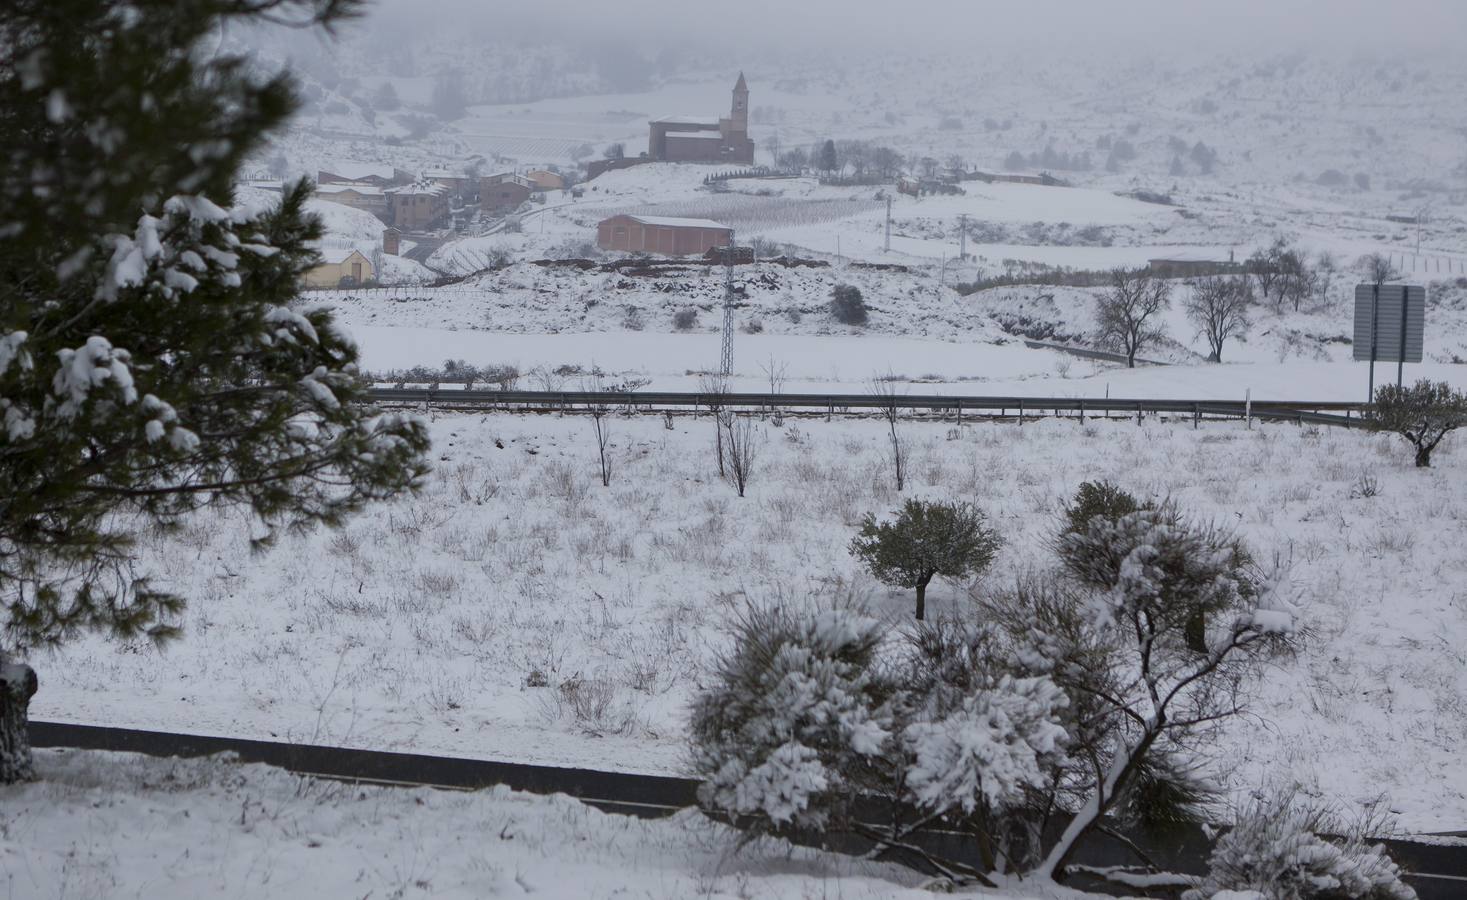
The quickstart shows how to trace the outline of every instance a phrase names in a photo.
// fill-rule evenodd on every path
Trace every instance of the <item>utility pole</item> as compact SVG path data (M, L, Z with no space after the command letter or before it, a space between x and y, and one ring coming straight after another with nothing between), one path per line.
M960 222L960 261L966 261L966 213L959 216Z
M889 253L891 248L891 219L892 199L889 195L886 199L885 241L884 252Z

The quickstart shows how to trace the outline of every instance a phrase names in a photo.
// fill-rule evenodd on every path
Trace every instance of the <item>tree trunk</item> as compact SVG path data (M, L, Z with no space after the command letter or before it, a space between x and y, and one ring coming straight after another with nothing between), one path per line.
M920 621L924 619L925 615L925 591L930 579L918 581L916 588L916 605L915 618Z
M1418 447L1416 451L1415 460L1416 467L1421 468L1426 468L1430 467L1431 448Z
M1209 652L1206 640L1206 614L1200 609L1195 611L1189 616L1184 625L1184 637L1187 648L1195 653L1204 654Z
M26 665L0 663L0 784L9 784L30 779L33 775L31 750L28 731L28 703L39 687L35 671Z

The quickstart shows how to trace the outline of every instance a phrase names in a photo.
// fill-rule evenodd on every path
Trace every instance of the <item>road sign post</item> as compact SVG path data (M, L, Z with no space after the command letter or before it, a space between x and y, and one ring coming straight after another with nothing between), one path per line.
M1354 322L1354 359L1370 363L1368 403L1374 401L1374 368L1377 361L1398 362L1398 387L1404 383L1404 362L1419 363L1423 360L1425 287L1418 285L1382 284L1357 285Z

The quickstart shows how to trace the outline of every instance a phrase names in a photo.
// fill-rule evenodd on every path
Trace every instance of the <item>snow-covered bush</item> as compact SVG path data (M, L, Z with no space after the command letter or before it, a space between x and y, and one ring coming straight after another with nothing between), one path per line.
M832 316L840 323L850 325L865 325L868 320L868 310L861 292L855 285L841 284L833 287L830 308Z
M680 331L685 331L689 330L695 326L697 322L697 310L692 307L685 307L676 311L673 316L673 323L675 328Z
M1090 521L1097 516L1112 521L1141 509L1142 505L1133 495L1108 481L1103 480L1099 482L1085 482L1080 485L1073 500L1065 509L1065 533L1077 534L1085 531Z
M750 608L735 627L735 647L719 661L715 684L696 700L691 717L695 768L704 781L699 798L705 806L736 815L753 817L763 826L823 827L839 814L849 797L849 775L879 758L889 737L891 684L876 675L875 658L883 629L878 621L850 604L839 604L807 614L779 605Z
M1340 838L1323 838L1320 832L1337 831L1324 808L1303 803L1290 791L1271 798L1255 802L1242 811L1233 828L1219 839L1210 858L1209 872L1198 885L1184 894L1182 900L1221 900L1226 897L1257 897L1263 900L1415 900L1416 892L1402 881L1401 869L1387 855L1382 845L1370 843L1358 827Z

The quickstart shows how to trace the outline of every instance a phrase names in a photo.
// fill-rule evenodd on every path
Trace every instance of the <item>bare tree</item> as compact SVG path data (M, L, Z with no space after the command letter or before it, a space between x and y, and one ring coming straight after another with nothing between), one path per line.
M870 384L871 393L880 400L879 411L889 426L889 445L896 489L899 493L904 489L906 472L905 468L906 448L905 442L897 427L899 417L898 394L895 378L889 371L886 376L874 376Z
M592 421L594 436L598 447L599 469L601 480L604 487L609 487L612 471L612 463L608 450L611 433L611 424L609 420L612 408L607 404L600 401L586 403L586 409ZM594 377L581 381L581 391L585 393L602 393L605 389L599 377Z
M1097 298L1097 322L1099 339L1102 343L1115 348L1126 356L1128 367L1134 368L1136 355L1144 348L1166 336L1160 320L1161 313L1169 307L1171 287L1167 281L1153 276L1149 271L1118 268L1111 271L1111 289Z
M771 355L768 359L767 363L761 364L761 368L767 377L769 386L769 393L772 397L783 393L783 389L787 378L788 365ZM773 418L773 423L777 426L783 426L783 416L778 407L771 401L768 410Z
M1332 297L1334 282L1339 272L1339 261L1333 254L1327 251L1323 251L1317 256L1314 268L1315 275L1314 284L1316 295L1321 306L1326 307L1332 306Z
M728 468L727 478L735 487L740 498L744 496L756 459L759 433L753 420L746 416L737 416L731 411L722 411L718 417L724 440L727 446Z
M721 417L724 406L723 397L728 393L727 378L721 375L704 375L700 380L700 391L703 401L709 408L713 416L715 427L715 447L718 470L720 479L726 477L724 445L724 434Z
M1282 275L1280 263L1281 256L1288 249L1287 241L1280 236L1268 247L1257 251L1245 262L1245 272L1257 282L1262 300L1269 300Z
M1313 295L1315 290L1316 275L1307 258L1302 252L1295 249L1286 249L1279 255L1278 306L1290 301L1295 312L1299 311L1303 300Z
M1369 284L1380 286L1398 279L1401 276L1388 255L1373 253L1361 257L1356 264L1356 269Z
M1219 276L1198 279L1192 286L1192 293L1183 303L1188 318L1198 328L1198 334L1205 336L1211 349L1210 360L1220 362L1225 340L1245 337L1251 325L1248 314L1251 297L1246 280Z

